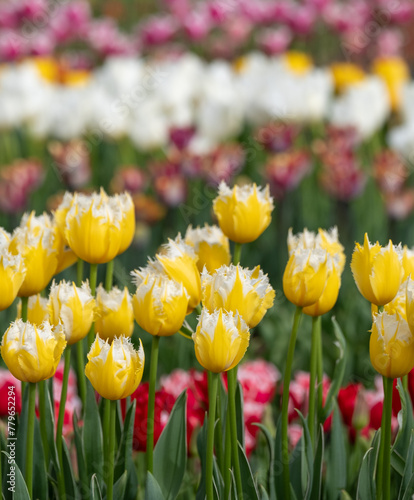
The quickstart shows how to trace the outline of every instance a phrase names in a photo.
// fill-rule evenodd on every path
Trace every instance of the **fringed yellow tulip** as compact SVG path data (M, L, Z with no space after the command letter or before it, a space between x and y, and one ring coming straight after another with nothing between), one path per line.
M204 307L211 313L220 308L234 313L238 312L247 324L249 328L255 327L262 319L267 310L273 305L275 293L269 282L267 275L263 274L259 267L252 270L243 268L239 265L221 266L213 275L203 271L202 278L202 302Z
M328 253L320 248L312 249L298 248L292 252L284 272L283 279L283 290L288 300L299 307L306 307L314 304L320 299L325 288L328 274L327 263Z
M119 205L122 213L122 227L120 247L118 251L118 255L122 253L130 246L132 241L134 237L136 224L135 213L135 207L131 197L128 193L124 193L114 196Z
M26 273L25 278L18 292L18 296L25 297L39 293L45 288L55 273L59 262L59 253L60 241L56 234L55 228L50 217L46 214L36 217L34 212L23 216L19 227L14 231L10 243L9 250L12 254L21 256L26 268Z
M414 249L410 249L405 245L403 248L403 252L402 263L404 272L403 281L404 281L410 276L414 277Z
M197 267L197 258L192 247L184 243L180 235L178 235L175 240L169 240L168 244L164 245L160 253L156 254L156 261L150 260L147 267L135 272L135 276L141 276L142 280L147 273L163 275L172 280L182 284L185 288L189 296L188 313L192 311L199 303L201 299L201 285L200 274Z
M0 284L1 289L0 296L0 310L5 310L13 303L25 278L26 271L23 259L18 255L13 255L7 251L8 245L7 243L5 247L0 245Z
M341 278L336 266L332 264L332 259L330 259L330 268L328 268L328 274L326 284L321 296L320 297L317 302L309 306L303 308L303 312L308 315L313 317L320 316L327 313L333 308L336 303L338 297L339 291L341 284Z
M88 334L94 318L95 300L91 294L90 286L86 283L82 283L82 287L76 287L75 283L64 282L63 280L58 284L53 283L50 290L49 301L49 310L50 322L55 325L62 323L63 329L68 344L71 345L84 338Z
M285 63L289 70L293 73L299 75L303 75L307 73L311 70L313 66L313 62L311 57L307 53L299 51L292 50L285 53L283 57Z
M238 313L224 312L222 308L210 314L205 309L201 313L196 331L193 335L196 357L200 364L206 369L214 373L218 373L227 371L233 368L241 361L248 347L250 335L248 327L246 323Z
M414 337L406 321L397 314L392 316L385 312L375 315L370 340L370 356L371 362L375 369L382 375L389 378L395 378L402 377L410 372L414 366Z
M27 321L37 326L41 326L44 321L48 321L49 319L48 299L43 297L39 294L28 297ZM18 302L17 315L18 319L22 318L21 317L21 302Z
M405 308L406 316L405 316L411 331L414 336L414 282L410 277L401 287L402 289L405 284Z
M138 270L132 273L135 278L135 282L137 289L132 299L135 318L140 327L149 333L154 336L170 336L179 331L183 323L187 313L189 297L183 285L165 277L149 273L144 278Z
M242 186L236 186L231 190L224 182L220 182L218 195L213 203L213 208L221 229L226 236L231 240L238 243L247 243L256 240L264 231L269 225L271 221L271 213L274 207L272 198L269 193L269 187L267 186L263 189L253 184Z
M347 62L340 62L334 63L331 67L331 71L335 86L335 90L340 93L346 90L350 86L358 84L366 78L366 75L363 69L359 66L355 64Z
M53 328L48 322L44 322L40 328L20 319L10 325L3 337L1 347L1 355L11 373L18 379L24 382L28 382L35 383L52 377L55 373L66 343L61 324Z
M372 246L370 243L366 232L363 246L357 243L352 257L351 268L356 284L361 294L372 303L378 306L382 306L393 300L399 289L404 273L402 265L402 253L399 247L393 246L391 240L386 247L382 248L378 242Z
M145 357L141 340L139 349L135 350L129 338L122 336L119 338L115 338L111 344L97 336L88 354L88 362L85 368L85 374L90 381L94 389L103 397L110 400L116 400L123 399L131 395L137 388L142 378L144 367Z
M373 73L383 79L387 87L392 109L397 110L400 108L402 95L403 87L410 79L410 69L406 61L399 57L382 57L375 60L372 67Z
M198 259L197 266L201 273L205 267L210 274L223 265L229 265L231 258L228 239L223 233L220 228L214 225L212 226L205 224L204 228L199 228L193 229L190 225L187 230L185 237L185 243L193 247Z
M70 208L66 216L65 235L67 241L70 247L75 253L81 259L92 264L106 263L112 260L119 253L121 244L123 237L122 233L124 228L124 215L121 209L120 205L114 197L108 197L102 189L99 194L95 193L89 196L81 194L75 194Z
M122 291L115 287L108 293L101 285L97 289L95 330L102 339L111 342L115 337L119 337L123 335L127 337L131 337L133 332L134 324L134 317L131 298L126 287Z

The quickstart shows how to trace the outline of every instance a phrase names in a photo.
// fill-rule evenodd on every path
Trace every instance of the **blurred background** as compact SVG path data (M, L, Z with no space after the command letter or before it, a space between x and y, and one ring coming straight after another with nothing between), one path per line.
M349 348L347 379L372 385L374 375L368 359L368 330L371 324L369 307L356 291L349 265L355 241L362 242L365 231L374 240L414 245L413 213L414 209L414 87L411 70L414 59L414 4L409 0L166 0L162 1L0 0L0 225L12 232L25 210L50 211L58 206L65 190L89 192L102 186L110 193L130 191L136 207L137 229L133 246L115 262L115 283L131 288L130 271L144 264L170 236L213 220L211 207L219 182L269 184L276 203L271 226L259 240L243 249L242 264L248 266L260 265L277 291L275 306L254 332L249 357L265 357L282 370L291 325L292 307L284 298L281 283L287 258L286 237L290 226L294 232L338 226L340 238L346 249L347 265L335 315L345 334ZM160 361L160 372L168 373L177 366L187 369L196 365L191 343L177 335L164 344ZM294 368L309 369L310 320L304 319ZM336 358L330 319L324 317L325 368L329 376ZM15 308L0 314L3 331L15 313ZM68 269L63 277L75 279L75 270ZM146 346L151 341L136 328Z

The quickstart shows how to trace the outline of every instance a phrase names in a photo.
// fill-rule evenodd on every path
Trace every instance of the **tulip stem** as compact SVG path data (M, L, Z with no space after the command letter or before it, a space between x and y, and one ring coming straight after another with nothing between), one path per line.
M214 500L213 491L214 491L213 484L213 466L214 444L215 415L216 411L217 390L219 377L219 374L215 373L210 373L209 382L210 383L209 390L209 408L208 417L207 440L206 463L206 490L207 500Z
M391 429L392 409L393 379L387 377L383 377L384 391L384 399L383 412L385 412L385 417L382 423L383 425L381 432L381 439L384 443L383 449L382 478L382 495L383 500L390 500L390 480L391 468L390 464L391 452ZM379 476L379 480L381 481L381 476Z
M114 259L113 259L107 263L106 266L105 288L105 289L108 293L112 288L113 282L114 260Z
M217 394L216 401L217 399L216 408L216 412L217 416L216 420L218 420L217 427L215 433L215 439L216 437L215 445L218 464L220 470L223 471L223 438L221 417L222 413L221 407L222 403L221 398L221 381L219 377L218 387L219 387Z
M97 275L98 265L96 264L90 264L90 284L91 294L94 298L96 293ZM88 334L88 343L89 347L91 346L94 341L95 333L94 323L93 323Z
M62 384L58 418L56 434L56 446L58 455L60 470L58 481L59 495L61 499L66 498L63 464L63 426L67 394L67 390L70 367L71 351L71 347L67 345L64 355L64 368Z
M232 459L234 470L234 474L236 483L237 495L238 500L243 500L243 492L240 468L237 432L236 407L236 396L237 374L237 366L227 372L228 376L228 409L230 416L230 431L231 441Z
M77 264L77 286L80 287L81 287L83 279L84 263L85 262L81 259L78 259Z
M234 249L233 260L233 264L236 265L240 263L241 258L242 244L240 243L235 243Z
M290 482L289 459L288 436L288 413L289 391L294 354L297 335L302 312L302 307L297 306L295 313L289 344L283 383L282 408L282 426L281 430L282 434L282 453L283 475L285 496L284 497L285 500L290 500Z
M402 382L403 387L405 391L408 391L408 374L407 374L403 376L401 380Z
M33 458L34 436L35 412L36 387L36 383L29 382L28 386L29 394L28 413L27 436L26 451L25 474L26 483L30 498L33 498L32 490L33 482Z
M192 336L188 335L181 330L179 330L178 333L182 336L187 339L192 340Z
M39 415L40 429L43 448L46 467L47 469L49 465L49 452L47 435L46 422L46 411L45 388L45 381L41 381L37 384L38 386L39 402Z
M147 429L147 447L146 451L147 457L147 470L153 474L153 459L154 437L154 417L155 395L155 388L157 372L159 345L160 336L153 336L151 352L149 384Z
M21 297L21 319L25 322L27 322L28 318L28 297Z
M104 455L106 458L108 451L109 445L110 421L111 401L105 398L104 403L103 425L103 429L104 443L103 441L104 449Z
M318 327L316 331L317 351L317 379L318 383L317 385L318 391L318 414L320 414L323 407L323 353L322 349L321 326L321 318L320 318Z
M309 430L312 446L314 446L315 438L315 422L316 394L315 387L316 383L318 350L318 330L320 330L321 324L320 316L312 317L312 332L311 349L310 372L309 404L308 419L308 424Z
M224 457L223 474L224 486L225 484L224 498L227 499L229 498L231 485L232 481L231 468L231 447L230 424L230 414L228 408L228 402L229 398L227 396L226 426L225 429L225 442Z
M110 416L108 448L107 461L107 474L106 483L107 491L106 500L113 500L113 493L114 471L114 462L115 440L115 427L116 417L117 401L109 401L110 407Z
M83 410L85 408L86 396L86 384L85 371L84 348L84 339L80 339L76 344L77 354L77 369L79 393L82 403Z

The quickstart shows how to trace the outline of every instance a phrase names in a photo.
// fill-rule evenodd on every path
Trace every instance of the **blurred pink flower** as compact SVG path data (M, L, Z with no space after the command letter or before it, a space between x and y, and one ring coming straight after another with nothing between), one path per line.
M237 378L241 385L242 386L244 398L248 401L259 403L264 405L270 402L273 398L276 392L277 384L281 376L277 368L272 364L261 359L253 361L247 361L239 365L238 374Z
M404 189L395 193L386 193L384 196L385 205L387 213L391 219L400 220L406 219L409 215L413 213L414 209L414 189Z
M169 130L170 140L176 148L180 151L186 149L195 133L195 129L192 125L188 127L174 127Z
M278 199L282 199L286 193L297 187L303 178L310 172L312 165L310 157L306 151L300 150L294 150L275 154L269 157L265 166L265 172L266 178L269 183L272 194Z
M65 42L69 40L85 37L88 34L91 21L91 10L89 2L82 0L75 0L61 6L50 19L50 26L54 35L59 42Z
M276 121L259 128L255 135L256 140L268 150L274 153L284 152L289 149L300 132L300 128L299 125Z
M219 146L211 153L205 156L203 162L203 175L207 182L214 185L218 185L223 180L228 183L241 169L245 161L245 152L239 143L227 143Z
M8 402L13 402L13 408L16 413L20 413L21 409L21 382L12 375L9 370L4 368L0 368L0 417L6 417L10 414L10 410L11 404L9 407ZM10 399L9 396L9 390L10 392Z
M165 15L163 16L153 16L145 20L143 24L140 27L140 38L144 46L151 46L164 44L172 40L173 37L176 33L178 27L176 21L172 16Z
M187 15L183 21L183 27L184 31L190 40L195 41L199 41L204 39L208 34L212 28L212 24L211 19L207 12L202 11L200 12L192 12Z
M392 28L394 29L385 29L378 35L376 51L376 56L380 58L386 58L390 57L401 56L404 40L402 33L398 29Z
M111 19L99 19L91 22L88 31L87 38L92 48L100 54L104 56L119 55L130 55L136 53L137 49L137 45L127 36L119 32L118 27L115 21Z
M143 170L136 166L123 166L117 170L110 184L110 188L111 192L116 193L121 193L127 191L132 194L137 193L141 191L145 188L147 181L146 175Z
M90 182L92 174L90 162L90 156L89 151L85 142L81 140L74 139L66 143L54 141L49 144L48 149L52 157L55 166L65 185L73 189L78 189L83 187Z
M289 25L294 33L301 35L308 35L312 30L316 21L316 11L312 7L304 5L299 5L290 11Z
M291 382L289 388L289 403L288 408L289 422L297 419L298 415L296 409L300 411L304 414L306 414L308 410L308 404L310 380L310 376L309 372L299 371L295 373L294 379ZM329 391L330 383L329 379L324 373L322 386L323 390L323 399L324 401Z
M293 37L291 31L286 26L282 26L275 29L264 29L259 32L256 36L256 41L260 49L270 56L278 55L286 51L289 46L291 42Z
M150 169L154 179L154 187L155 191L162 202L169 207L176 207L183 203L187 197L187 181L184 176L183 176L179 165L168 161L160 162L151 164Z
M19 30L5 29L0 32L0 61L8 62L12 62L17 60L26 54L27 48L27 40L20 34Z
M40 21L44 25L44 19L49 17L48 12L48 2L45 0L21 0L17 5L17 15L20 24L26 21L31 21L35 23Z
M391 194L399 192L402 188L409 175L408 167L401 156L396 152L392 150L384 150L375 156L373 167L373 175L380 190L384 193Z

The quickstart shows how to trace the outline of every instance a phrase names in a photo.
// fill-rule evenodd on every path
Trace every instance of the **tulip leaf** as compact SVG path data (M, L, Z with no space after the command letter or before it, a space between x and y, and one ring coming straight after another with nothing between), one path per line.
M406 457L411 439L411 431L414 427L414 423L413 410L411 400L403 386L400 379L398 379L397 386L401 402L401 409L398 416L399 422L399 429L392 450L397 452L404 458Z
M186 422L186 391L183 391L177 399L170 415L168 422L161 435L154 450L154 476L157 481L166 500L171 500L175 499L179 492L186 469L187 455Z
M414 494L414 473L411 477L409 482L406 487L404 494L401 499L402 500L412 500L412 498Z
M16 458L15 460L23 476L25 475L25 463L27 444L28 411L29 403L29 388L27 383L22 396L21 412L18 420L18 424L16 436Z
M5 500L13 499L24 500L30 500L30 496L24 479L19 467L13 460L7 452L3 451L2 452L7 458L7 464L9 461L13 461L14 471L15 475L15 479L14 490L8 489L14 486L6 482L9 481L5 473L3 480L3 484L7 486L2 488Z
M47 474L43 446L41 438L39 422L37 418L35 418L33 456L33 477L37 479L33 483L33 498L41 498L45 500L49 499L48 491L47 478Z
M412 430L405 463L404 472L403 474L398 497L400 499L404 498L408 493L410 499L414 493L414 491L410 491L410 484L413 477L414 467L414 431Z
M296 410L300 417L303 429L301 440L301 452L302 472L302 476L301 480L302 484L302 494L299 498L309 499L312 491L312 487L314 471L313 454L313 449L308 426L307 422L302 413L298 410Z
M244 428L245 430L244 421L244 406L243 391L240 383L238 382L236 386L236 390L235 397L236 405L237 439L244 449L245 447L245 441Z
M138 480L135 466L133 462L132 455L133 441L134 425L136 405L136 401L135 399L131 405L130 405L126 414L117 455L115 464L114 479L116 481L127 471L127 477L126 488L124 497L118 496L116 498L127 500L135 500L138 486Z
M331 435L331 440L327 465L326 484L327 498L332 499L337 499L340 493L340 491L346 488L347 468L347 456L346 452L344 431L338 406L335 403L333 411Z
M89 381L86 381L87 388L87 392L84 415L84 423L82 436L83 440L83 448L85 459L87 474L88 478L95 475L98 482L102 485L103 471L103 439L101 423L98 407L95 397L95 393Z
M149 471L147 474L145 494L145 500L165 500L160 487L154 476Z
M198 454L200 458L201 466L201 477L199 485L197 491L196 496L196 500L204 500L206 495L205 472L205 461L207 445L207 432L208 416L206 411L203 424L197 436L197 446Z
M74 439L75 443L77 462L79 474L81 495L83 497L87 497L89 493L90 488L90 484L87 477L86 468L85 457L82 444L81 430L79 429L78 420L75 412L73 418Z
M93 500L103 500L100 485L97 477L94 473L91 478L90 493L90 499Z
M267 485L270 497L270 500L275 500L276 496L273 477L274 473L274 452L273 443L274 439L272 437L270 432L267 427L260 423L254 423L253 425L258 427L263 433L265 437L268 446L269 456L268 481Z
M259 494L255 480L249 463L243 447L242 447L241 443L238 443L239 447L239 453L240 471L241 475L243 492L246 498L250 500L259 500Z
M376 496L375 487L375 480L372 473L373 463L375 464L375 453L374 448L370 448L365 454L363 459L359 476L358 480L357 493L357 500L375 500Z
M128 479L128 472L125 470L123 474L121 476L115 483L113 487L113 498L118 499L120 500L124 498L125 493ZM134 499L136 496L135 494Z
M340 327L335 318L332 316L333 329L336 339L335 345L338 349L338 354L331 383L322 412L319 420L323 422L328 417L332 410L339 391L341 387L345 372L347 356L347 351L346 340Z
M67 498L75 499L79 499L79 493L76 484L73 472L71 459L70 458L69 451L67 447L65 439L62 439L62 449L63 471L64 475L66 492Z
M323 469L324 447L324 434L323 427L324 426L320 425L320 430L316 450L314 461L314 465L313 469L314 471L312 488L311 497L310 495L311 500L318 500L321 498L322 476Z
M46 431L49 450L49 455L57 471L59 469L59 463L57 453L55 437L54 433L55 431L54 415L50 393L46 385L48 381L40 382L45 384L45 413L44 415Z
M404 459L396 450L392 450L391 453L391 467L402 477L404 474L406 463Z
M284 497L283 469L282 448L281 417L279 417L277 425L276 435L275 439L274 456L274 472L273 476L274 484L274 488L276 495L277 500L282 500Z
M263 486L264 485L260 485L260 500L270 500L269 496L266 490Z

